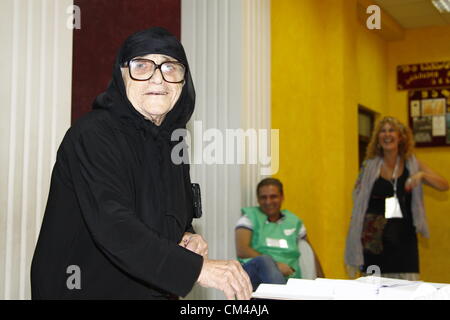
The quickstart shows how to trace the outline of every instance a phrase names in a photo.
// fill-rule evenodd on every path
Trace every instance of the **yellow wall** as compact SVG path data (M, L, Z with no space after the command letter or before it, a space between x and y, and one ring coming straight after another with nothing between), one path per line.
M387 79L388 62L387 47L387 42L371 30L367 29L362 25L358 23L357 40L356 38L357 46L356 56L357 62L357 68L358 72L355 76L355 80L359 87L358 103L380 114L385 114L388 112Z
M272 127L280 129L280 169L277 175L285 185L285 207L299 215L305 222L310 240L318 254L327 277L334 278L345 278L343 255L346 236L352 208L351 193L358 171L357 128L357 105L361 104L383 115L391 113L403 120L401 110L406 109L405 99L396 95L395 88L392 83L392 71L402 54L395 55L396 47L358 22L356 11L356 0L278 0L271 3L272 42ZM439 210L430 197L439 197L440 205L445 201L448 215L449 201L442 199L442 195L427 191L426 205L430 215ZM439 237L438 241L446 239L441 231L438 235L432 226L433 237ZM441 271L435 276L445 280L444 271L436 267L433 272ZM423 276L426 280L430 279L428 268L422 267ZM426 262L428 252L423 250L421 241L421 254ZM418 156L434 166L421 151ZM430 241L430 253L438 254ZM449 151L442 150L448 156ZM449 263L444 261L449 270Z
M388 93L389 113L407 123L408 110L407 105L407 91L396 91L396 75L395 71L397 65L427 62L450 61L450 27L436 27L408 30L405 34L405 40L388 42L388 55L389 59L388 66ZM450 196L449 192L442 193L425 186L425 203L431 235L429 240L420 237L419 244L421 276L425 281L450 283ZM450 181L450 147L435 147L431 148L416 148L417 157L437 172L444 176Z
M344 277L343 251L351 209L351 189L357 173L357 101L358 88L354 87L353 77L355 73L355 44L353 32L357 25L355 9L349 5L352 1L312 1L278 0L272 2L272 127L280 129L280 169L277 175L285 184L285 207L296 213L304 220L310 240L318 254L327 277L338 278ZM352 19L342 19L348 16Z

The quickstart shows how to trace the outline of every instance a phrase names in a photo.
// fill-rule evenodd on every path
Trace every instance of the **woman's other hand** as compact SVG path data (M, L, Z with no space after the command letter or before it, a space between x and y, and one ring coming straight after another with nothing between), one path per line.
M205 258L207 258L208 254L208 245L201 235L197 234L193 234L188 232L186 232L183 236L182 240L180 241L179 245L186 248L187 249L204 257Z

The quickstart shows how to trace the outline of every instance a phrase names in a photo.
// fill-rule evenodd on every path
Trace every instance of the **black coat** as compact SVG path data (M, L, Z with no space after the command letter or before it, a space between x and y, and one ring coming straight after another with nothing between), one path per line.
M107 91L97 98L93 110L78 121L68 130L59 148L53 171L49 196L41 230L33 259L31 271L32 299L150 299L167 298L169 294L184 296L190 291L198 277L203 263L202 257L178 245L184 232L192 230L193 209L188 164L174 164L170 157L171 148L179 141L171 142L170 137L174 129L184 128L194 109L195 94L184 50L178 40L163 29L154 28L132 35L120 50L114 67L113 78ZM173 57L187 65L186 80L180 97L159 128L147 120L135 110L127 98L120 71L120 67L123 62L133 57L148 53L166 54ZM80 288L73 288L75 272L70 266L78 267Z

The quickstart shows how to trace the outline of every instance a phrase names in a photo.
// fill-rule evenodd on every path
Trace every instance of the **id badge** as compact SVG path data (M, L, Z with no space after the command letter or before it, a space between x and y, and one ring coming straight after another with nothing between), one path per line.
M287 249L288 248L288 244L286 240L284 239L280 239L266 238L266 245L269 247L275 247Z
M403 218L399 202L397 197L391 197L385 199L385 217L386 219L399 218Z

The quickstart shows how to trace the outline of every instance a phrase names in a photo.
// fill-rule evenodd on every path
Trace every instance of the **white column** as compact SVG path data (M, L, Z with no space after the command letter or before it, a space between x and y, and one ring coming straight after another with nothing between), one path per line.
M241 121L243 128L249 129L250 128L268 130L268 140L267 140L269 155L271 151L270 131L271 127L271 35L270 10L270 0L245 0L243 11L245 16L243 30L244 35L243 48L243 55L244 65L243 76L244 98ZM242 206L249 206L256 205L256 187L258 182L263 178L261 162L256 165L249 165L242 167L241 177L242 193ZM275 159L275 155L271 158Z
M0 133L0 142L3 152L0 165L0 270L0 299L30 299L30 268L32 256L40 227L48 193L51 172L55 159L57 147L70 124L71 102L72 30L66 26L69 15L65 11L73 4L73 0L1 0L0 5L0 17L2 24L0 31L1 46L0 55L1 82L0 91L1 102Z
M259 179L259 166L244 164L206 164L203 158L199 160L198 155L202 156L211 142L195 143L195 135L204 134L207 129L218 129L225 147L226 129L270 129L270 0L182 0L182 41L186 51L191 68L197 96L195 113L189 125L192 141L191 163L198 162L190 166L192 182L197 182L201 184L204 216L194 222L194 226L197 232L203 235L209 244L209 257L213 259L235 259L234 225L240 216L241 206L255 204L249 194L254 194L254 187ZM225 297L220 291L196 287L187 298L192 299L221 299Z

